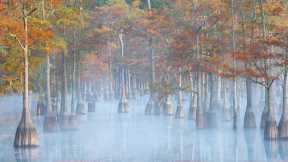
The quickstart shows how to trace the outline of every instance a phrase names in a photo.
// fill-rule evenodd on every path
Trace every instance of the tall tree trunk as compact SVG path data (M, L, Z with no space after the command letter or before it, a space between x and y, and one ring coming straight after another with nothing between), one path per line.
M46 115L44 119L44 131L51 132L56 131L58 130L58 126L56 113L52 110L51 95L51 89L50 72L50 55L48 52L46 55L46 103L47 111ZM42 0L42 14L43 20L46 20L45 0Z
M84 85L86 84L82 82L85 82L81 80L80 75L81 75L80 72L80 53L79 49L77 49L76 64L77 65L76 68L77 87L77 100L78 102L76 106L76 114L81 116L77 116L81 118L83 117L84 118L86 117L81 115L87 115L87 109L88 111L87 105L85 101L85 95L83 91L84 91ZM79 31L78 37L80 37L80 32L82 31Z
M223 79L222 82L223 99L223 119L227 121L230 120L231 120L231 109L229 109L229 104L228 95L227 95L229 91L229 82L225 79Z
M277 123L274 115L275 115L274 109L271 105L271 92L273 81L274 80L266 80L265 83L265 106L268 111L266 118L266 122L264 117L263 121L264 120L265 121L264 134L264 138L267 139L276 139L278 135ZM266 24L264 8L263 0L260 0L260 4L261 18L263 40L267 39L266 38L267 33L266 28ZM269 60L264 60L264 67L265 71L269 76L269 68L270 60L268 59ZM265 112L265 109L264 110Z
M67 81L66 64L66 59L64 53L62 53L61 58L61 68L62 72L61 70L62 76L61 74L62 79L61 77L62 82L61 89L61 107L60 112L61 116L68 116L67 99Z
M287 92L288 88L287 79L287 75L288 71L287 66L286 64L284 68L285 68L283 77L282 94L283 92L282 99L282 113L280 121L278 128L279 134L279 138L284 139L288 139L288 110L287 99L288 101ZM286 49L285 58L286 60L288 56L288 49ZM288 43L288 39L287 37L287 41Z
M213 96L216 94L214 90L215 88L214 86L215 84L213 80L213 76L212 73L209 73L208 76L208 82L210 94L209 95L209 100L210 98L209 104L209 108L207 114L207 121L208 127L212 128L216 128L218 124L216 123L218 122L217 119L217 106L216 97Z
M155 81L155 56L153 45L153 40L151 36L149 39L150 57L151 72L150 89L150 97L145 109L145 113L146 115L150 115L152 112L153 109L155 115L160 115L160 107L158 105L157 97L156 92L152 89ZM148 11L151 16L152 12L151 0L147 0L148 7Z
M51 98L51 94L50 79L50 56L48 53L46 56L46 67L47 65L46 70L46 94L47 92L46 96L47 112L48 115L52 113Z
M250 79L248 77L246 80L246 95L247 93L246 97L247 99L246 110L244 118L244 128L256 128L256 124L255 117L253 110L252 103L253 99L252 88L252 83Z
M23 19L25 35L25 44L23 48L24 56L24 80L23 85L24 89L23 96L23 110L20 122L17 128L14 141L14 147L34 147L39 145L38 135L37 134L36 129L33 123L31 118L31 114L29 106L29 68L28 57L29 53L28 40L28 21L27 12L25 8L25 4L23 4Z
M165 114L165 115L169 116L173 115L173 106L172 95L170 94L168 94L165 100L164 106Z
M194 82L193 75L191 71L189 75L191 90L192 92L190 94L190 98L189 113L188 118L191 120L195 120L196 118L197 101L197 96L195 92L196 91L194 87L195 87Z
M76 104L77 99L76 94L77 93L76 86L77 88L76 83L76 73L77 61L76 56L77 58L76 53L76 33L74 30L73 35L73 48L72 55L73 53L72 59L73 63L72 61L72 92L71 109L71 114L75 114Z
M57 117L56 112L55 113L52 109L51 96L51 90L50 73L50 55L48 54L46 54L46 88L46 99L47 113L44 119L44 131L51 132L57 131L58 129Z
M120 68L121 77L120 78L120 83L121 81L120 88L120 92L121 90L120 94L121 96L120 101L118 107L118 113L127 113L129 111L128 108L128 102L126 94L126 90L125 77L125 73L124 62L122 62L122 64ZM121 48L121 57L124 58L124 44L123 35L123 31L121 31L119 35L119 37Z
M268 86L268 84L265 88L265 105L268 109L268 114L264 130L264 138L269 140L272 139L277 139L278 135L277 124L275 117L275 114L274 109L271 105L271 99L272 101L271 94L271 86Z
M197 100L196 117L196 124L197 128L205 128L204 111L204 105L202 103L202 98L201 98L203 95L202 86L201 84L203 80L203 72L199 71L197 73ZM198 59L200 59L200 33L196 33L196 54Z
M112 61L112 51L111 46L110 44L108 48L109 52L108 50L109 56L109 75L108 73L109 77L108 75L109 79L109 95L110 97L109 98L111 99L116 96L115 95L113 92L115 91L113 91L114 89L113 78L113 74L112 67L113 69L112 64L113 66Z
M236 99L236 95L237 81L235 77L232 82L233 86L231 90L232 90L232 105L231 103L233 114L233 128L234 130L237 129L237 123L238 117L237 110ZM235 8L234 0L231 0L231 6L232 22L232 50L234 54L236 52L236 48L235 31L235 17L234 6ZM233 68L236 68L236 62L234 57L233 60Z
M182 72L181 68L179 68L179 74L178 87L177 106L176 115L175 113L175 118L179 118L177 119L184 118L185 116L185 114L183 106L183 102L182 89L181 90L182 86L182 76L181 72Z

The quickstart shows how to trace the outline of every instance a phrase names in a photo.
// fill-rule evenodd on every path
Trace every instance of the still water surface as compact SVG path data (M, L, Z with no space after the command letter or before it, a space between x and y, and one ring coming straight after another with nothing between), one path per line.
M195 161L208 162L224 162L251 161L255 162L266 161L288 161L288 142L283 141L275 142L277 141L268 142L263 140L262 131L258 129L245 131L241 129L237 131L233 131L229 126L222 126L218 129L204 130L196 130L193 121L187 120L177 120L172 117L158 116L146 116L143 114L145 105L144 101L135 100L130 102L131 113L119 115L117 112L117 102L98 102L96 112L80 117L77 131L71 131L52 133L43 133L42 125L43 121L43 117L35 117L34 120L38 130L40 141L40 148L25 150L14 150L13 145L13 139L18 120L7 126L0 125L0 162L12 162L17 161L21 162L40 161L48 162L77 161L90 162L94 161L99 162L183 162Z

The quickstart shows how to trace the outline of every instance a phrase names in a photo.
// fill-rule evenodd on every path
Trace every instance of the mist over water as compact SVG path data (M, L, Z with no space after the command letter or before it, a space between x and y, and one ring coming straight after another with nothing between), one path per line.
M145 104L149 97L147 96L129 100L130 113L124 114L118 114L117 111L118 100L109 101L99 100L96 104L96 112L85 115L79 115L77 120L79 129L75 131L61 131L54 133L43 133L43 117L34 117L33 119L36 125L40 140L40 147L31 149L22 149L14 150L13 145L14 134L19 118L20 114L21 100L21 96L10 96L1 100L1 105L6 105L12 108L9 112L1 112L1 116L10 124L4 124L0 126L0 157L1 161L17 161L21 162L32 161L73 161L136 162L140 161L147 162L154 162L195 161L217 161L221 162L242 161L283 161L288 160L288 142L284 141L264 141L262 129L245 130L241 128L235 131L231 127L231 122L220 120L218 129L196 129L194 121L186 119L175 119L174 116L169 117L165 116L147 116L143 113L145 108ZM184 104L185 112L188 112L189 96L185 94ZM32 112L35 112L35 103L31 102ZM174 108L176 104L176 100L174 100ZM14 118L8 118L13 114Z

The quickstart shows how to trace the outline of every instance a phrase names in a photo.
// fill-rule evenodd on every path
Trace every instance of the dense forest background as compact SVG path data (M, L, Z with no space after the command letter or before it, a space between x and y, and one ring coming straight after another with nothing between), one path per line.
M269 139L288 138L287 72L288 54L288 0L125 0L0 0L0 95L23 93L23 111L22 118L16 133L14 146L33 146L38 144L36 131L30 118L29 94L37 95L37 115L45 115L44 124L48 132L58 130L58 123L62 129L72 129L75 115L93 111L97 99L102 98L107 100L119 99L118 113L129 113L129 99L146 94L151 95L144 113L148 115L155 114L173 115L177 118L183 118L187 116L191 120L195 120L197 128L213 128L218 126L216 121L220 113L223 118L232 121L233 129L239 129L239 109L245 109L244 128L256 128L258 124L255 119L255 115L261 115L261 122L258 127L264 128L264 138ZM189 111L187 115L183 108L183 94L190 95ZM279 123L275 113L277 108L272 99L279 100L282 114ZM255 114L255 105L264 111L260 114ZM172 96L176 96L177 102L175 109L172 104ZM276 86L283 88L275 93Z

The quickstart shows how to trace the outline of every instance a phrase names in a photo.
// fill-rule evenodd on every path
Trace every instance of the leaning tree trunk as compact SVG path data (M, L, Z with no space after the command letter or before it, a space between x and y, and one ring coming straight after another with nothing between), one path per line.
M265 88L265 105L268 109L267 119L266 122L264 130L264 138L269 140L273 139L277 139L278 134L277 123L275 118L275 114L274 109L271 105L271 86L273 85L268 86L268 83L267 86Z
M284 68L286 68L284 74L283 85L282 89L283 93L282 100L282 113L278 128L279 134L279 138L284 139L288 139L288 113L287 106L288 108L287 103L287 92L288 88L287 83L287 67Z
M248 77L246 80L246 87L247 99L246 110L244 118L244 128L256 128L256 124L255 117L252 106L253 97L252 90L252 82Z
M24 21L25 39L25 46L23 47L24 53L24 80L23 85L24 89L23 96L23 110L20 122L17 128L14 141L14 147L34 147L39 145L38 135L37 134L36 129L32 121L31 116L29 105L29 87L28 83L29 81L29 72L28 53L29 53L28 49L28 19L27 15L22 15L24 16L23 21ZM23 11L24 14L27 11Z

